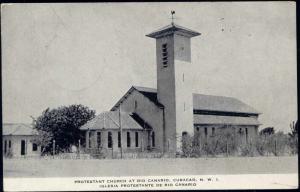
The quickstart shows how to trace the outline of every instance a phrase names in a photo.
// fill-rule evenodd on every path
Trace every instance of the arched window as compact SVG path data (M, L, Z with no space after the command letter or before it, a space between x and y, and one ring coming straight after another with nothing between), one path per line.
M215 134L215 127L212 127L212 136L216 135Z
M112 138L112 133L110 132L108 132L108 148L112 148L113 143Z
M204 130L205 134L205 138L207 138L208 130L207 132L207 127L205 127Z
M127 147L130 147L131 145L131 143L130 132L127 132Z
M151 136L152 138L152 147L155 147L155 133L153 131Z

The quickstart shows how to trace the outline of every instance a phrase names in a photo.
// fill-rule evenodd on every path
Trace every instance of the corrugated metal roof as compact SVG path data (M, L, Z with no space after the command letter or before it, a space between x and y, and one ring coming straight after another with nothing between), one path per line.
M255 109L241 101L235 98L231 97L218 96L199 94L195 94L194 92L193 97L193 106L194 110L201 110L214 111L227 112L246 113L255 114L259 114L259 112L255 110ZM133 86L125 95L130 92L130 91L135 89L141 93L158 106L160 107L164 106L162 104L158 102L157 97L157 89L145 87L135 86ZM120 100L112 109L113 109L124 99L124 95Z
M260 112L258 112L253 108L239 100L235 98L231 97L217 96L209 95L197 94L193 94L193 105L194 109L203 110L220 111L233 112L250 113L257 114Z
M246 117L228 116L224 116L206 115L194 115L194 124L221 124L240 125L260 125L260 123L256 118L252 117Z
M104 112L98 115L94 118L87 122L87 123L80 127L81 130L85 130L90 129L90 130L101 129L118 129L120 128L119 123L119 111L107 111L109 112ZM121 112L121 121L122 129L143 129L130 115L130 114L125 112Z
M3 123L2 126L2 135L37 135L37 131L34 129L33 129L32 125L28 124L5 123Z

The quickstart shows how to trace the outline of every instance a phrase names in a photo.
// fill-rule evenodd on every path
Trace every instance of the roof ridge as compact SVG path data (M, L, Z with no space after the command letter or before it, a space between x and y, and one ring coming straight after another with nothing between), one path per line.
M108 118L110 118L113 121L113 123L117 125L117 127L120 127L120 125L117 122L115 122L115 120L112 117L110 117L110 115L108 115ZM112 111L113 112L113 111ZM120 115L121 116L121 115ZM120 117L121 118L121 117Z
M240 99L238 99L234 97L229 96L217 95L204 94L198 93L193 93L193 95L199 95L206 96L219 97L227 98L231 98L239 100Z

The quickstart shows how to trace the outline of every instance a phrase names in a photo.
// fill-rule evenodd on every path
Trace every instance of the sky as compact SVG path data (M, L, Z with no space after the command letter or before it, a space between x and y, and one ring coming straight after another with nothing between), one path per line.
M2 48L2 104L3 122L16 123L30 123L32 120L30 116L37 117L48 107L55 108L63 105L82 104L96 110L97 114L109 110L132 85L151 87L156 88L156 65L155 40L144 36L171 23L171 10L176 10L174 23L202 33L201 35L192 39L192 65L193 93L236 97L262 113L258 119L262 123L261 128L272 126L277 130L286 132L290 130L289 124L297 118L296 21L296 7L294 2L230 2L168 3L97 3L75 4L7 4L1 6Z

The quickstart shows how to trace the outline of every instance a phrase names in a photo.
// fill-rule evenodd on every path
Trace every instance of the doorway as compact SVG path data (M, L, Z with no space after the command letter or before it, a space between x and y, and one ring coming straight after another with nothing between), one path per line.
M25 140L21 140L21 155L25 155Z

